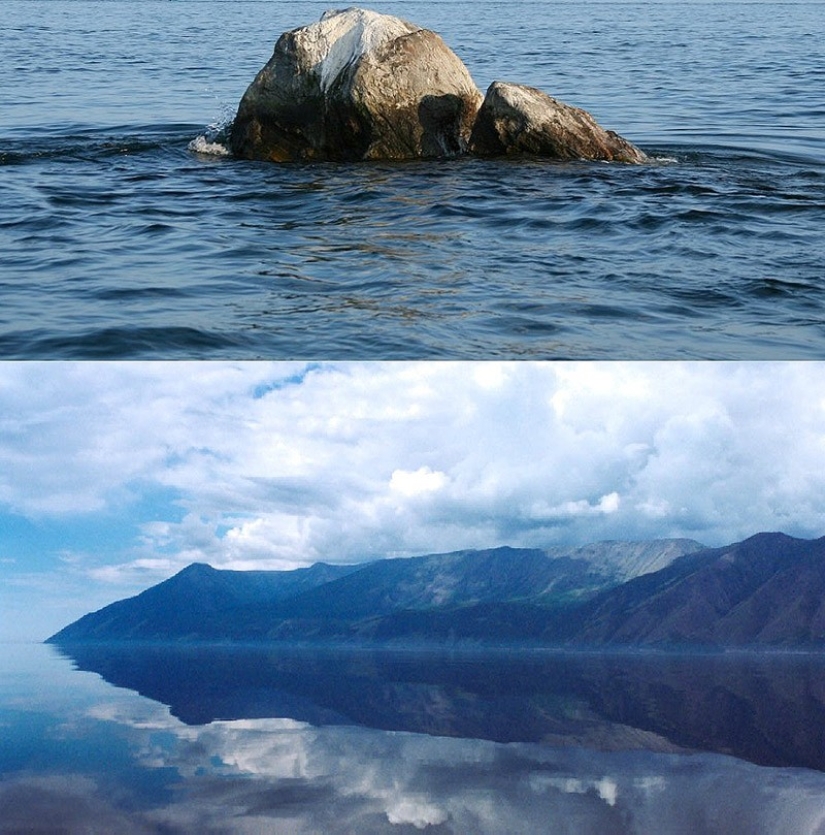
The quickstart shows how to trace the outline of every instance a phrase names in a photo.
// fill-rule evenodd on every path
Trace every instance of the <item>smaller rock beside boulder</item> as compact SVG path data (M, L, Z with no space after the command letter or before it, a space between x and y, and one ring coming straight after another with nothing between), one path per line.
M470 152L482 156L499 156L519 154L532 154L565 160L580 159L641 163L648 159L643 152L614 132L603 129L588 112L559 101L537 89L527 86L495 81L489 88L476 120L470 139Z

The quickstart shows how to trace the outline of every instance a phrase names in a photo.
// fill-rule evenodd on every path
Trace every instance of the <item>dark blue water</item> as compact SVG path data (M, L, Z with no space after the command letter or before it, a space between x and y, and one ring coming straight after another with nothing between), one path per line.
M637 835L821 835L825 822L825 775L822 770L823 659L524 657L291 652L274 649L93 650L87 646L74 663L43 646L7 645L0 647L0 833L303 833L310 835L395 833Z
M373 7L439 31L466 63L482 91L494 78L532 84L593 114L656 158L649 166L476 160L398 164L278 165L236 161L209 150L210 125L225 124L281 31L316 20L327 5L310 2L147 0L5 0L0 6L0 299L0 355L7 358L258 357L343 358L672 358L822 357L825 352L825 10L823 2L387 2Z

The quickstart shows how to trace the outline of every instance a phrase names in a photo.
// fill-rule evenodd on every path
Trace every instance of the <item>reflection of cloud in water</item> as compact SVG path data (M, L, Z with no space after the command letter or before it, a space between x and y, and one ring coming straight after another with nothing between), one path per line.
M127 733L132 755L149 774L167 773L175 791L131 814L128 826L123 825L123 811L101 798L115 796L100 789L104 776L20 779L0 789L0 806L7 808L24 797L27 809L57 808L61 797L72 814L69 831L114 825L119 832L158 831L317 833L427 832L494 833L728 833L808 835L825 832L825 775L810 770L761 768L733 758L709 754L664 754L635 751L602 753L583 749L447 738L346 727L316 728L296 721L275 719L220 722L200 727L183 726L162 707L143 702L134 714L129 703L101 705L90 713L96 723ZM18 814L15 825L25 828Z

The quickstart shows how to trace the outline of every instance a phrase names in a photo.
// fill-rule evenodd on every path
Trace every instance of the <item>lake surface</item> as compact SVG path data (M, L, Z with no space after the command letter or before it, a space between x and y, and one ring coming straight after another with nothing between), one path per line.
M5 0L0 6L0 183L0 356L7 358L643 358L805 358L825 355L825 9L822 2L411 2L371 5L438 31L464 60L482 91L496 78L530 84L590 112L657 159L649 165L472 160L400 164L278 165L233 161L208 142L233 116L238 101L282 31L317 20L327 3L201 0Z
M19 644L0 647L0 831L131 832L446 833L721 833L809 835L825 832L825 658L816 656L640 656L332 651L247 648L76 647L59 652L51 647Z

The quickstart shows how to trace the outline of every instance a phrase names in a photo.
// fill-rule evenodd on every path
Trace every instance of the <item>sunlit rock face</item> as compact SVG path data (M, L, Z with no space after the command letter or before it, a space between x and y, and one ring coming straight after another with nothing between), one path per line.
M635 163L643 162L646 158L644 153L614 132L603 129L590 114L583 110L563 103L532 87L495 81L488 90L472 132L470 148L473 153L485 156L499 156L517 154L528 154L567 160L576 159L602 160Z
M437 34L397 18L360 9L326 12L319 22L283 34L276 44L273 56L243 95L231 132L231 149L237 157L277 161L314 160L402 159L453 156L465 153L482 96L464 65Z

